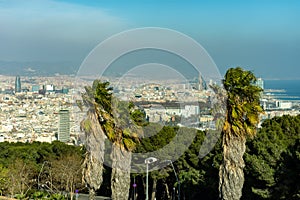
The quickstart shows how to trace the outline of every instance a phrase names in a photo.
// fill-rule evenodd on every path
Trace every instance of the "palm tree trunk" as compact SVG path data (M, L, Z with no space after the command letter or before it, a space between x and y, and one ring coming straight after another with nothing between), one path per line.
M103 131L99 123L97 114L93 110L89 110L87 114L87 118L82 122L82 126L85 132L86 136L86 142L85 140L87 152L83 164L83 180L85 184L86 184L90 191L90 195L89 199L92 200L95 198L95 191L100 188L103 181L102 172L103 174L103 167L105 148L105 136Z
M130 177L131 163L132 153L120 147L118 144L114 143L112 146L111 158L112 162L111 186L112 194L112 199L115 200L128 200L129 196L130 182Z
M223 135L223 162L219 170L219 175L220 179L219 182L219 186L220 198L224 200L239 200L242 195L242 190L244 182L244 176L243 169L245 165L244 163L243 156L245 152L246 146L246 141L245 137L241 136L236 136L232 134L225 133Z
M151 200L155 200L156 194L157 180L155 179L153 179L152 189Z
M92 188L90 188L89 191L89 200L95 200L95 195L96 197L95 193L95 190Z

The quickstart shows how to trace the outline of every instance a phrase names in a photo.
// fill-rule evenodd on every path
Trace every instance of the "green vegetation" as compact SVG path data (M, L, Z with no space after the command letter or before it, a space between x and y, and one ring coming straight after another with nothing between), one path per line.
M300 193L299 181L300 179L300 153L299 149L300 139L300 116L284 116L271 119L264 122L254 138L248 139L246 151L244 155L245 165L244 171L245 175L245 182L241 199L249 200L252 199L299 199ZM222 160L222 142L220 139L212 151L202 159L198 158L199 149L205 137L205 133L198 130L194 141L189 148L174 164L177 172L181 181L181 197L187 199L199 199L199 197L212 200L219 198L218 188L219 174L219 167ZM169 199L172 195L173 187L177 187L176 180L170 166L150 173L150 185L155 186L150 189L150 194L156 190L156 199ZM175 135L178 127L164 127L158 134L152 137L142 140L137 150L141 152L145 152L149 150L154 150L162 147L172 139ZM144 175L134 175L135 181L139 187L137 189L139 199L143 199L145 194L144 187Z
M245 175L245 181L242 198L246 200L255 199L261 200L266 199L299 199L300 193L299 181L300 161L300 116L283 116L264 121L254 138L247 141L247 147L244 155L245 165L244 171ZM69 191L65 182L57 177L68 177L67 173L62 166L67 166L69 170L76 171L69 166L76 166L75 169L80 169L84 151L79 147L70 146L56 141L52 144L35 142L30 144L24 143L5 143L0 143L0 188L3 196L28 197L35 199L51 198L56 199L63 199L65 192ZM214 149L202 159L198 158L199 150L206 134L201 131L197 131L194 141L181 157L174 164L181 182L181 197L187 199L218 199L218 183L219 179L218 172L222 157L221 139L219 140ZM150 195L156 190L156 200L172 197L173 187L177 187L176 180L170 165L166 167L150 173ZM177 133L178 127L162 127L157 124L150 124L143 128L159 132L155 136L143 139L135 151L143 152L160 148L169 142ZM138 199L143 199L145 194L145 174L131 174L131 186L134 179L137 185L136 191ZM96 194L104 196L110 196L111 169L105 167L103 175L103 184ZM83 193L89 192L82 183L81 173L76 173L76 189ZM52 180L52 192L44 185L51 186L49 180ZM41 185L38 191L38 176L41 171L39 181ZM133 194L132 186L129 193L131 198ZM70 174L68 180L72 180ZM54 177L53 172L58 174Z
M246 176L245 181L245 185L243 193L247 194L244 199L300 199L300 148L299 144L300 138L300 116L293 117L291 116L283 116L264 121L260 130L256 138L253 140L247 142L247 149L245 155L246 166L245 171Z
M32 143L9 143L5 142L0 144L0 189L2 195L23 199L30 197L36 199L48 198L53 199L64 199L67 193L71 197L75 189L85 189L81 182L81 167L83 151L80 147L71 146L60 142L53 142L53 144L36 142Z

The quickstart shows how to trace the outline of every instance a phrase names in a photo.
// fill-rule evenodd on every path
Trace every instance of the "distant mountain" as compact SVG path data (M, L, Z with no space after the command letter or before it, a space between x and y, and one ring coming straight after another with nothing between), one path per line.
M28 76L49 76L57 74L61 74L66 75L76 74L79 67L80 63L70 62L53 62L31 61L25 62L5 61L0 61L0 75L11 75L13 76L19 74L17 75Z

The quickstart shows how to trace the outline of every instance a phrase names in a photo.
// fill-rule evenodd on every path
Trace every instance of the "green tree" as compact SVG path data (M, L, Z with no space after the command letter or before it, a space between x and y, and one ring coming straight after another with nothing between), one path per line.
M1 164L0 165L0 196L1 196L8 190L9 186L9 178L8 173L9 175L9 169L8 169Z
M300 116L287 116L275 117L274 118L265 120L262 124L262 126L254 140L247 140L247 149L244 156L246 165L245 170L245 184L243 190L244 195L242 199L297 199L299 195L299 156L300 124ZM286 127L288 123L290 127Z
M237 200L241 198L244 181L244 174L243 170L245 165L244 163L243 156L246 149L246 137L253 137L256 133L257 126L259 122L259 115L262 111L260 104L260 94L262 89L254 85L256 78L252 72L243 70L244 69L238 67L236 68L232 68L227 71L223 82L225 90L227 91L227 99L226 106L227 108L224 125L222 133L223 159L219 172L219 191L221 199L232 200Z
M145 136L137 146L135 150L136 153L141 153L152 152L156 151L160 149L166 145L171 143L173 138L176 134L178 127L164 126L164 127L159 124L149 123L148 126L143 127L143 132ZM173 187L168 183L167 178L173 173L172 168L168 167L163 169L153 171L149 173L149 188L149 199L167 199L170 197L169 190L169 184L172 192ZM164 155L160 152L159 158L161 159L160 161L149 165L149 169L156 167L159 163L159 162L165 160L160 158L164 157L166 160L170 160L175 151L175 145L170 145L168 151L164 151ZM138 175L137 181L138 185L142 186L144 187L139 187L138 195L138 199L145 199L145 174L141 175ZM163 182L159 182L160 179Z
M279 160L278 165L279 166L274 175L276 182L276 183L272 188L272 198L275 199L288 199L293 200L300 199L300 186L299 182L300 178L300 138L298 138L295 144L290 146L287 151L288 152L284 152L281 156L281 159Z
M18 195L18 198L25 198L43 195L49 196L48 192L42 192L39 190L48 188L49 192L74 191L71 188L72 182L80 183L79 177L82 178L77 170L75 174L71 172L81 168L81 158L84 151L79 147L69 145L56 141L52 143L42 143L38 142L28 143L7 143L9 142L0 143L0 187L2 195L7 196L11 196ZM50 161L57 161L60 160L61 166L57 168L55 174L56 178L54 177L54 173L51 173L51 165L56 163ZM69 162L69 156L76 158L76 162ZM64 182L64 186L60 187L62 185L62 181L68 181L68 183ZM71 178L76 174L76 180ZM63 163L65 167L62 167Z

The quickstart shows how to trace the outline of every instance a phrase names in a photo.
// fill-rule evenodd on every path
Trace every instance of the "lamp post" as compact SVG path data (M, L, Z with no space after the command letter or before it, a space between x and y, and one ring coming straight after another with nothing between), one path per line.
M172 167L173 171L175 175L176 180L178 184L178 200L180 200L180 181L178 177L173 164L171 160L165 160L165 161L170 163Z
M149 168L148 170L148 165L157 161L159 159L152 157L147 158L145 159L146 169L146 200L149 200L148 191L148 172Z

